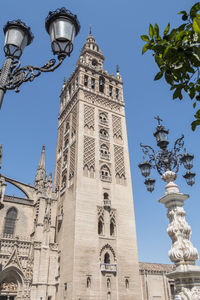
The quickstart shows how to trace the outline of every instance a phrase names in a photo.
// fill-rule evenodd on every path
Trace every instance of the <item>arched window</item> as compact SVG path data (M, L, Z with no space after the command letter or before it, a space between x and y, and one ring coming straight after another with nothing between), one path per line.
M107 278L107 288L111 288L111 282L110 278Z
M108 193L104 193L104 200L110 199L109 198L109 194Z
M101 235L103 234L103 223L101 219L99 219L98 224L98 234Z
M111 220L110 225L110 235L113 236L115 235L115 225L114 220Z
M89 277L87 277L87 288L90 288L91 286L91 278Z
M108 160L109 158L109 149L107 145L103 144L102 144L100 148L100 154L101 158Z
M107 115L104 113L100 113L99 115L99 119L101 123L107 124L108 120Z
M103 93L104 92L105 78L101 76L99 78L99 91Z
M111 300L111 293L109 291L107 295L107 300Z
M106 252L104 256L104 263L106 264L110 264L110 256L108 252Z
M17 210L13 207L8 210L6 215L4 229L4 233L7 234L13 235L14 233L15 227L17 216Z
M109 136L107 131L104 129L100 129L100 137L104 139L108 139Z
M125 285L128 290L129 287L129 280L127 278L125 281Z
M108 169L107 165L103 165L101 168L101 171L100 176L101 174L101 179L107 181L111 181L111 174L109 168Z

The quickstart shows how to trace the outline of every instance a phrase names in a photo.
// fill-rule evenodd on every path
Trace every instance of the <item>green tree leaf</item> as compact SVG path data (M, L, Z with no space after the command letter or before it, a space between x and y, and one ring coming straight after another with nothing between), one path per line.
M153 40L154 32L153 27L151 23L149 26L149 35Z
M149 41L149 37L146 35L141 35L141 39L144 41Z
M161 79L163 75L163 72L158 72L154 78L155 81Z
M190 10L190 15L191 19L194 19L196 15L196 14L200 9L200 3L198 2L195 4L194 4Z
M193 21L192 27L193 25L193 30L197 32L199 35L200 33L200 19L196 17L195 17Z
M168 24L164 31L164 35L167 35L169 31L170 27L170 23L168 23Z
M143 46L142 53L143 54L147 51L149 47L149 43L147 43Z
M157 40L159 37L159 28L157 24L155 24L154 29L154 35Z

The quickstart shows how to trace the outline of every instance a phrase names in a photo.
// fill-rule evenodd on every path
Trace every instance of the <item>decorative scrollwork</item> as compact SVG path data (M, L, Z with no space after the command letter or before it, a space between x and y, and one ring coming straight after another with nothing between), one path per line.
M4 86L1 86L2 89L9 90L14 90L19 93L19 87L20 87L22 83L30 81L30 82L34 80L37 77L41 75L41 73L46 72L51 72L58 68L62 63L64 59L63 56L62 59L61 57L56 65L56 59L52 59L50 60L45 64L41 67L32 66L30 65L22 67L21 68L21 64L19 60L15 61L12 61L10 72L8 75L6 82Z
M180 152L184 145L184 135L181 136L181 137L176 140L174 144L174 148L172 150L166 149L164 149L156 153L152 147L148 145L144 145L140 143L140 145L145 156L148 156L148 160L152 167L152 168L157 169L158 173L161 175L168 170L174 171L177 173L179 169L179 164L180 164L179 160L179 156L181 156L182 155L177 152Z

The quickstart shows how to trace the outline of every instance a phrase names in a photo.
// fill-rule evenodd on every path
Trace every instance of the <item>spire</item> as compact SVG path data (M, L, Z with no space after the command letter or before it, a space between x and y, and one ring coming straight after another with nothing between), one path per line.
M105 58L96 41L92 33L92 29L90 25L89 33L83 46L81 52L80 56L77 62L77 66L80 62L82 64L91 65L92 63L92 67L100 69L104 68L103 67L103 63Z
M45 171L45 145L43 145L40 159L38 167L39 167Z
M35 187L36 187L40 186L44 184L46 180L45 161L45 145L43 145L41 154L40 159L36 173L35 180Z

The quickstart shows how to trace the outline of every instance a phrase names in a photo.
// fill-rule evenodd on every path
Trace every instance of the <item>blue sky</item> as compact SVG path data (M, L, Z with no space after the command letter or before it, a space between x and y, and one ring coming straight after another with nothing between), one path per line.
M182 0L154 1L111 0L107 1L81 0L58 1L54 0L42 1L8 0L0 2L0 26L3 28L7 21L20 18L30 26L35 36L33 43L26 48L21 59L22 65L42 65L53 56L51 52L49 37L45 30L44 21L49 11L64 6L77 14L81 24L81 30L75 41L74 50L71 57L67 59L59 69L53 73L44 74L31 83L25 83L17 94L11 90L6 93L0 116L0 141L3 145L3 161L2 172L6 175L28 183L33 183L42 145L46 144L46 163L48 172L54 171L57 131L57 120L59 108L59 97L64 77L68 78L74 69L82 46L89 32L89 27L92 26L93 35L96 39L106 58L104 68L110 72L115 72L118 63L124 83L124 92L126 108L127 125L132 176L139 256L140 261L169 263L168 254L171 243L166 231L168 220L166 216L166 209L156 201L164 194L164 184L156 173L152 174L156 181L156 190L151 194L146 191L138 165L142 158L142 153L139 146L141 142L157 147L153 135L156 125L154 117L159 114L170 131L169 140L173 143L183 132L187 150L195 155L196 184L191 188L187 186L182 176L184 171L181 167L177 181L181 192L191 195L185 206L187 214L187 219L193 230L192 241L200 251L200 220L199 216L200 208L200 150L200 128L193 133L190 128L194 113L191 102L186 95L182 101L173 101L168 85L163 81L154 82L153 78L158 71L151 54L141 55L143 43L139 36L148 32L149 23L158 23L163 31L169 21L172 26L178 25L181 19L177 12L188 9L195 1ZM3 30L0 31L1 65L4 59L3 48L4 39Z

